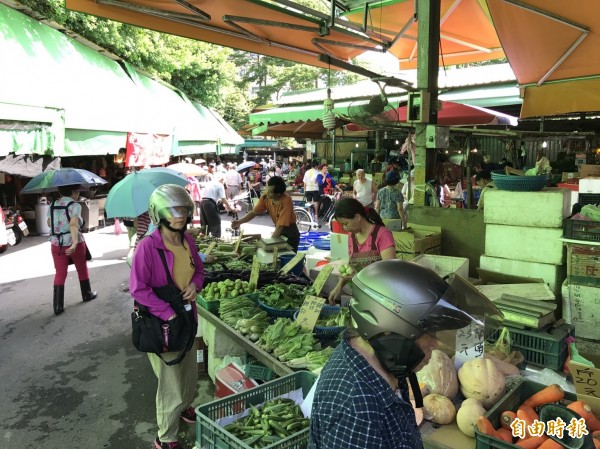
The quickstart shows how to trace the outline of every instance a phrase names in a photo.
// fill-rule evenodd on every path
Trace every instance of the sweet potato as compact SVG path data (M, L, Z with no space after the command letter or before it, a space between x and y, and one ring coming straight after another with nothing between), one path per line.
M529 406L533 408L549 403L557 402L563 399L565 394L564 390L557 384L551 384L538 392L534 394L524 401L523 405Z

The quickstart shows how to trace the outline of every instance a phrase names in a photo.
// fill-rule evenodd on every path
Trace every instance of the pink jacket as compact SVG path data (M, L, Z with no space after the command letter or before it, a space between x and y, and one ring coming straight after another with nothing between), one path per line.
M141 240L135 251L130 276L130 293L138 303L148 307L149 312L165 321L175 313L167 302L157 297L152 288L168 285L168 280L158 249L163 249L169 270L173 274L174 254L165 247L159 228L153 233ZM197 285L199 292L203 286L204 274L203 265L196 249L194 238L185 232L184 237L190 248L195 267L195 273L190 281ZM196 319L197 315L196 304L193 300L192 305Z

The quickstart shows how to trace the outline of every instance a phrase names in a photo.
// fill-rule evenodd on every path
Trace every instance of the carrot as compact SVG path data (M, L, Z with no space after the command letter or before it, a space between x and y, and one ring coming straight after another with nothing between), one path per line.
M594 431L592 434L592 440L594 444L594 448L596 449L600 449L600 430L598 431Z
M549 438L545 435L541 435L519 440L515 445L519 447L525 449L538 449L542 443Z
M539 416L535 410L531 407L526 405L521 405L518 409L516 413L517 418L521 419L525 421L527 426L532 425L535 420L539 420Z
M584 401L579 400L571 403L567 406L567 408L579 414L585 421L587 427L589 431L594 432L600 430L600 420L594 415L590 406Z
M478 417L477 422L476 424L479 431L486 435L491 436L495 436L496 431L491 423L488 418L482 415Z
M511 430L505 428L501 428L495 431L495 437L506 442L512 444L513 440L513 438Z
M538 448L539 449L562 449L565 447L564 446L548 437Z
M557 402L563 399L565 394L564 390L557 384L551 384L538 392L529 397L523 404L534 408L548 403Z
M500 418L500 425L501 423L502 428L506 429L511 430L510 424L517 418L517 416L515 412L508 410L503 412L502 411Z

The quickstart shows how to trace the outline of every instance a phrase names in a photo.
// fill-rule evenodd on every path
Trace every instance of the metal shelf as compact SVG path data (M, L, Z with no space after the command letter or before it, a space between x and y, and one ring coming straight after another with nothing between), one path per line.
M279 376L284 376L296 372L284 364L243 336L231 327L226 324L215 315L203 308L198 306L197 308L199 316L213 325L234 341L241 347L253 356L259 361Z

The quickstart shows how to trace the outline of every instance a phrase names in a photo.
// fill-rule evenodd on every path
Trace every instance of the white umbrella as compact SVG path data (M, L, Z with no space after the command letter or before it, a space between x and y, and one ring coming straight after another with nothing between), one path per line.
M187 176L204 176L207 172L203 169L194 164L186 163L177 163L166 167L170 169L184 174Z

